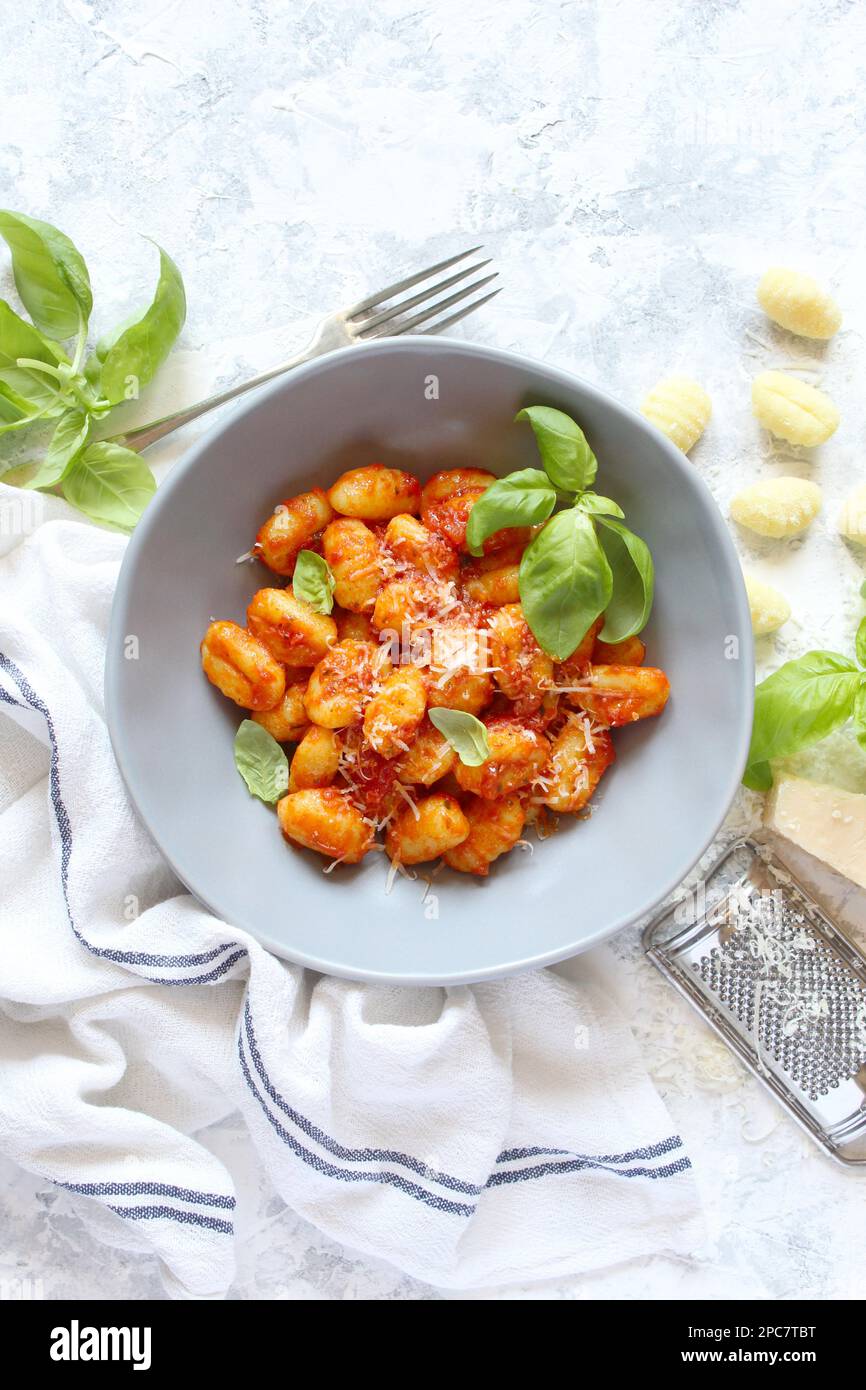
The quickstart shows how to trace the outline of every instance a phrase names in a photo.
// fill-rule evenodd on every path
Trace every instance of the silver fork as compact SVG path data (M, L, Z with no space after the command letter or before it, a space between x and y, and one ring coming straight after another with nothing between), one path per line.
M482 248L476 246L407 277L367 297L347 308L332 313L321 319L310 343L304 351L266 372L159 420L110 437L109 441L138 452L215 408L318 356L333 350L419 330L425 334L441 333L492 299L501 290L495 289L468 303L469 297L495 279L498 271L463 285L442 300L435 297L491 264L490 258L472 264L394 304L387 302L473 255ZM442 319L436 317L459 303L464 307ZM405 318L406 311L425 306L418 312Z

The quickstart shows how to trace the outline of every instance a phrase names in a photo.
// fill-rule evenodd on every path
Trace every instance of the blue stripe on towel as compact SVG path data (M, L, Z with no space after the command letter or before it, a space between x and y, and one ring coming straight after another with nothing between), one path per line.
M75 1183L55 1181L55 1186L79 1195L92 1196L157 1196L170 1197L196 1205L222 1208L232 1211L236 1205L235 1197L224 1194L196 1191L160 1182L134 1181L114 1181Z
M233 1235L233 1225L227 1221L193 1212L162 1206L119 1207L108 1204L109 1209L125 1219L136 1220L167 1219L186 1225L195 1225L216 1231L224 1234Z

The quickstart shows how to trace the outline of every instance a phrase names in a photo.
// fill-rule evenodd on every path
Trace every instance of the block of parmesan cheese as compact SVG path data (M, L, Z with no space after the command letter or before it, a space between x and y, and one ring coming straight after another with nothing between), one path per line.
M794 777L779 778L766 806L765 825L814 856L861 887L866 888L866 795L852 792Z

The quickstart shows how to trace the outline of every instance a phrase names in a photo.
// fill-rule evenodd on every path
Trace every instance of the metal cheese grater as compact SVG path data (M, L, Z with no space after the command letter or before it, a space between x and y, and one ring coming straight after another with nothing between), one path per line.
M643 935L644 950L656 966L696 1008L751 1071L767 1086L827 1154L848 1165L866 1165L866 958L766 846L748 838L737 842L718 860L696 892L686 895L649 925Z

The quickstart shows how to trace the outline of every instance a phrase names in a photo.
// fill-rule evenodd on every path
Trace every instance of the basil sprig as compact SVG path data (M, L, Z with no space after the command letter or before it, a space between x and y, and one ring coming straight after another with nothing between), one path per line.
M866 647L866 621L866 617L860 623L855 642L856 662L832 651L816 650L788 662L756 687L753 728L744 781L745 785L757 791L767 791L773 784L771 759L788 756L811 746L845 724L853 716L855 733L859 743L866 750Z
M501 529L545 524L523 554L519 571L519 593L525 617L539 645L559 661L570 656L594 621L605 611L604 641L617 642L640 632L648 620L653 600L654 576L652 560L647 544L624 525L624 512L614 500L590 490L597 473L597 460L582 430L567 414L547 406L530 406L520 411L514 420L528 422L533 430L544 470L525 468L491 484L471 509L467 526L467 545L472 555L481 556L485 539ZM554 514L558 501L571 504Z
M487 730L485 725L471 713L440 707L429 709L429 719L457 753L461 763L467 766L480 766L490 757L490 750Z
M307 602L317 613L330 614L333 608L333 596L336 580L327 562L319 553L302 549L297 556L292 582L293 593L298 599Z
M186 303L181 274L169 256L159 248L160 276L152 304L100 340L85 362L93 300L88 269L80 252L66 235L48 223L14 212L0 209L0 234L10 249L15 287L32 324L0 299L0 437L39 423L56 422L51 440L38 467L21 485L39 489L61 488L68 501L99 523L127 531L135 524L156 486L150 470L135 452L112 444L92 442L93 426L122 401L136 398L165 360L185 321Z
M288 758L280 745L263 726L250 719L245 719L238 728L234 743L235 764L250 793L268 804L273 804L283 796L288 788L289 774Z

